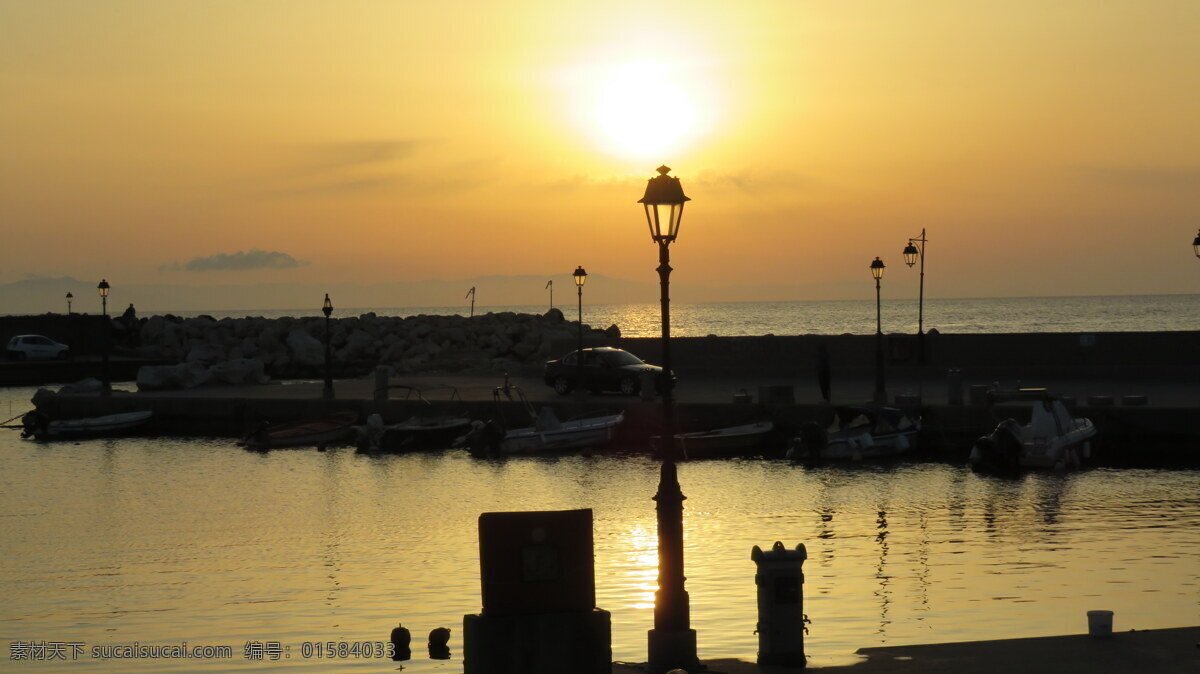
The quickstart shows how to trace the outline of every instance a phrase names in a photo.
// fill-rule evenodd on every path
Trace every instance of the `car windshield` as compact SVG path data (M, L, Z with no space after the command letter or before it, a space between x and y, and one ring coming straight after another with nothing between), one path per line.
M607 354L606 359L607 364L614 366L639 365L645 364L641 360L632 354L624 351L617 351Z

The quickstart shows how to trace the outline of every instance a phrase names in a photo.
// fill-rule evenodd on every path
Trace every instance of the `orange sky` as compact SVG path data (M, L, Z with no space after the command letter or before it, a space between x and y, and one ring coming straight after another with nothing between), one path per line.
M131 283L379 282L465 278L486 274L567 274L577 265L610 277L654 282L657 260L637 200L659 163L672 165L691 199L673 252L673 290L689 301L688 285L775 286L773 300L873 297L868 265L877 254L888 263L891 294L916 296L916 273L904 268L899 251L925 227L931 240L926 292L933 297L1200 292L1200 269L1189 245L1200 224L1200 3L1194 1L758 2L337 2L206 0L73 2L0 0L0 214L4 229L0 283L36 274ZM296 267L191 271L189 261L254 250L283 253Z

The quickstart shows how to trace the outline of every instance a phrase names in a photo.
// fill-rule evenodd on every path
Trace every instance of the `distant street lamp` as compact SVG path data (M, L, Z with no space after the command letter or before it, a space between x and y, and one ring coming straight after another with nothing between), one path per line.
M885 266L878 256L869 266L874 279L877 298L877 321L876 344L876 371L874 401L878 404L883 404L887 402L884 378L884 356L883 335L881 327L881 293L880 288Z
M577 371L576 386L581 392L583 389L584 376L583 361L583 334L582 311L582 292L587 276L586 272L580 265L573 273L574 282L577 287L578 299L578 347L576 360L577 364Z
M685 499L678 482L675 459L676 447L673 436L673 383L671 373L669 301L669 245L678 237L684 203L690 199L684 195L679 179L667 175L671 169L664 165L657 169L659 175L650 179L642 199L652 239L658 245L660 262L658 269L661 291L663 376L661 382L663 399L662 462L656 502L659 564L658 587L655 596L654 628L648 634L648 674L660 674L678 668L693 672L698 670L696 631L690 628L689 598L684 586L683 511L682 503Z
M325 319L325 331L324 335L325 357L325 375L323 391L323 399L334 399L334 392L332 374L330 319L333 310L333 306L328 294L326 293L322 309Z
M74 297L72 293L68 291L65 296L67 304L68 310L68 315L72 315L72 302Z
M103 330L102 347L102 395L108 395L111 391L111 382L109 368L109 353L111 338L111 328L107 314L107 299L111 285L103 278L97 287L102 301Z
M1197 258L1200 258L1200 233L1199 231L1196 237L1193 242L1193 246L1194 252Z
M903 251L903 256L906 264L911 268L919 257L920 261L919 306L917 339L918 349L918 362L924 364L926 360L923 326L923 290L925 254L927 242L925 229L923 228L919 238L910 238L908 244ZM915 245L919 241L920 246Z
M545 288L549 290L550 302L550 308L552 311L554 307L553 298L553 280L549 280L546 285Z
M468 297L471 299L470 310L470 317L473 317L473 313L474 309L475 301L476 288L473 286L468 292L464 298L464 299Z

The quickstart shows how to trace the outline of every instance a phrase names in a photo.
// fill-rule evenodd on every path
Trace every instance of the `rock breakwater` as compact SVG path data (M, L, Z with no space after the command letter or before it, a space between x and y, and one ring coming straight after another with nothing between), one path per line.
M560 354L554 350L568 348L578 336L579 322L567 321L560 310L552 309L544 314L488 313L468 318L456 315L380 316L373 313L329 320L331 355L336 377L361 376L383 365L397 374L420 372L528 372ZM214 319L208 316L185 318L168 315L145 318L137 332L137 346L132 349L138 357L176 361L179 365L143 368L138 377L139 389L190 388L210 383L243 384L290 378L318 378L324 375L325 351L325 321L324 317L270 318L255 317ZM588 343L620 337L618 326L602 330L583 325Z

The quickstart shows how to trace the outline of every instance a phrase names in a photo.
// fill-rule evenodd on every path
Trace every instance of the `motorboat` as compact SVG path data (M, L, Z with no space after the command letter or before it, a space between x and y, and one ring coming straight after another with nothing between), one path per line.
M624 421L624 413L605 415L565 421L559 421L551 408L543 407L533 426L506 430L498 445L499 454L525 454L568 451L595 448L607 444L613 437L616 427Z
M792 440L786 455L789 459L863 460L901 455L914 449L921 426L921 417L912 416L897 408L873 405L841 406L835 408L831 424L824 428L814 422L809 422L801 427L798 435Z
M701 431L674 434L674 439L683 457L687 459L714 458L743 455L761 449L767 438L774 428L773 423L769 421L760 421L753 423ZM651 441L656 447L661 444L661 436L652 436Z
M353 410L340 410L320 416L275 424L263 424L250 433L242 442L247 449L264 450L314 446L322 450L330 444L345 440L353 433L353 427L358 418L358 412Z
M370 453L395 453L433 449L441 449L450 447L455 439L461 436L471 428L471 418L464 416L441 415L437 416L414 416L402 422L394 424L384 424L379 414L373 414L368 417L366 424L354 427L359 451Z
M379 414L370 414L365 425L355 427L359 451L371 453L377 452L392 453L433 449L442 449L450 447L453 441L469 430L471 423L470 417L461 412L451 412L439 414L428 413L435 404L426 396L433 391L447 392L447 404L461 403L461 397L455 387L441 384L404 384L388 386L384 390L398 389L405 392L404 400L414 400L425 405L421 412L395 424L384 424Z
M1098 433L1094 423L1088 418L1072 417L1061 398L1042 388L1025 388L1009 391L1004 390L988 391L988 405L1012 405L1029 410L1019 418L1012 417L1001 420L990 435L981 437L974 443L970 456L970 464L978 470L989 470L1009 471L1021 468L1052 468L1061 470L1079 467L1085 459L1090 457L1090 440Z
M23 433L22 437L33 437L38 440L69 439L110 436L127 434L147 424L153 416L153 411L135 411L94 417L70 419L52 419L42 412L34 410L22 416Z
M614 436L617 428L624 420L624 412L613 414L601 414L561 421L551 407L543 407L536 412L520 388L509 384L506 376L505 385L494 389L493 397L498 409L497 418L485 422L473 421L467 433L455 440L454 446L467 448L473 455L484 456L548 453L593 449L607 444ZM519 403L531 420L527 426L511 426L505 422L503 408L498 404L504 400Z

